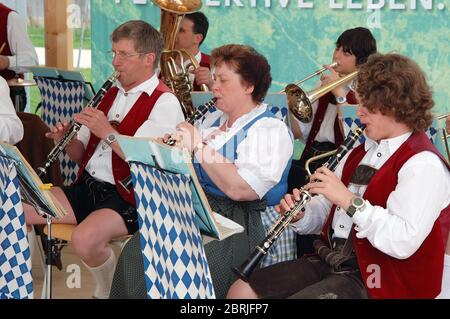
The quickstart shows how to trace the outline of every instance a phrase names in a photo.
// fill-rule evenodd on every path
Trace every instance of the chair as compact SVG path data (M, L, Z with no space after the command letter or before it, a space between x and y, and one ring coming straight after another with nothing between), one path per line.
M77 225L65 224L51 224L51 234L52 240L57 239L56 244L59 245L58 249L61 250L61 246L70 244L73 232L76 226ZM122 250L125 245L132 236L130 235L125 235L113 239L109 242L117 246ZM47 274L48 273L44 272L44 283L42 293L42 299L45 295L44 287L47 280ZM46 235L48 235L48 228L46 224L42 232ZM44 259L43 255L40 256Z
M271 112L278 118L283 121L285 121L288 113L286 95L281 93L268 93L264 100L264 103L267 103ZM195 108L206 103L213 97L212 92L191 92L191 95L193 102ZM214 106L210 108L207 114L215 113L218 109Z
M84 87L84 83L77 81L64 81L52 78L38 76L33 77L38 85L42 100L42 119L51 129L59 122L65 120L70 121L73 117L74 114L80 112L83 107ZM61 172L63 176L64 185L69 185L75 181L78 171L78 167L76 163L70 160L67 154L63 151L60 157L60 162Z
M434 117L431 127L426 132L431 141L436 147L443 156L448 158L449 162L450 160L450 153L448 149L446 148L448 147L447 142L447 135L445 131L445 127L441 126L441 123L437 117Z
M356 106L346 105L344 105L340 107L341 111L341 118L343 126L344 132L344 136L346 136L352 131L361 125L360 119L357 117L356 113L357 109ZM358 141L355 145L354 147L365 142L365 136L361 135Z

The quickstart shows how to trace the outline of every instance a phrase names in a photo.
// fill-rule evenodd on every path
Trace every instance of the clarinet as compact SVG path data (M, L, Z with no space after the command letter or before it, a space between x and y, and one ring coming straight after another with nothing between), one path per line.
M215 103L217 99L217 98L213 97L213 98L209 100L209 101L202 105L198 106L193 114L187 118L186 122L193 125L195 122L203 118L209 110ZM125 189L127 193L130 193L132 187L132 183L131 174L123 179L118 181L119 185L124 189ZM172 146L175 144L176 140L171 138L169 138L165 144Z
M37 175L41 178L47 174L47 170L58 157L59 155L67 146L80 129L82 125L79 123L72 120L70 125L72 125L62 138L54 147L50 152L47 157L47 159L43 167L37 167ZM96 108L106 93L111 87L120 75L119 71L115 71L106 81L92 99L87 103L86 107Z
M269 231L265 239L258 245L241 266L232 269L239 278L247 282L252 273L261 260L266 254L276 240L280 235L289 225L294 217L302 211L307 203L312 199L313 195L303 188L300 188L300 200L296 201L294 206L291 210L287 211L277 220ZM325 163L322 166L334 171L341 159L350 151L365 129L365 125L363 125L350 132L344 141L338 148L333 156Z

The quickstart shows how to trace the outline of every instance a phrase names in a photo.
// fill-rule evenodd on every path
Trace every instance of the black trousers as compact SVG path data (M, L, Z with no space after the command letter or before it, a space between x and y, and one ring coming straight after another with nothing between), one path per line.
M305 166L307 160L313 157L330 151L336 148L336 144L329 142L314 142L310 148L305 149L301 159L292 162L288 177L288 193L292 193L293 188L299 188L305 185L308 181L308 175ZM319 238L319 236L313 235L296 235L297 252L297 256L301 256L305 254L310 254L314 252L312 244L314 240ZM312 162L309 168L313 172L327 161L330 157L326 157Z
M367 299L368 297L366 289L362 281L359 269L354 269L350 268L338 272L324 262L317 256L303 257L296 260L280 263L255 271L250 278L249 284L259 297L265 299L277 299L281 298L298 299Z

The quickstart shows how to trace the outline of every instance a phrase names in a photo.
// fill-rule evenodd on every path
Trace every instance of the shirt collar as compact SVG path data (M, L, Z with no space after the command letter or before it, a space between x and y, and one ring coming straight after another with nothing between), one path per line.
M237 127L242 127L252 119L266 111L267 107L267 103L260 103L254 108L249 112L245 114L240 117L233 123L232 128ZM229 116L225 115L223 122L221 124L227 120Z
M148 94L150 96L156 88L159 83L159 80L155 71L155 73L152 77L126 92L125 91L119 81L117 82L117 86L120 92L123 93L133 94L134 93L140 93L144 92Z
M370 138L366 137L366 141L364 146L366 152L372 148L375 148L380 146L381 145L386 145L389 150L390 154L393 154L407 139L411 136L412 132L411 131L393 138L388 139L384 139L382 140L378 143Z
M195 58L199 64L201 61L201 51L197 51L199 52L195 55Z

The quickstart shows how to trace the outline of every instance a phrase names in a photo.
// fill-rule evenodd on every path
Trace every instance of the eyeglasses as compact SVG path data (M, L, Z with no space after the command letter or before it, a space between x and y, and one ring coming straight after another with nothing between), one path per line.
M111 51L106 52L114 59L116 56L121 60L125 60L130 58L134 56L145 54L149 53L147 52L143 52L131 53L119 52Z

